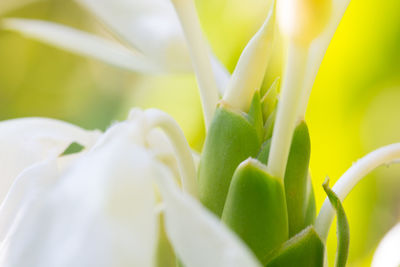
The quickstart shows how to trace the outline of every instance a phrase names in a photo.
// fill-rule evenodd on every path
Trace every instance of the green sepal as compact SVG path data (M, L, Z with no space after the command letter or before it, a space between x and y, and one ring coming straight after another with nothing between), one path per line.
M232 176L236 168L241 162L249 157L255 157L259 150L262 140L262 117L258 90L254 95L249 114L234 110L229 107L222 102L218 106L208 132L205 142L199 167L198 179L199 185L199 196L202 203L211 211L220 217L222 213Z
M271 85L268 90L262 98L261 102L262 106L263 118L264 116L265 120L269 117L274 110L277 104L278 100L278 92L280 81L280 77L277 77Z
M349 226L347 218L344 209L340 200L334 192L329 186L329 179L327 178L323 184L323 187L328 197L331 204L336 211L337 215L337 233L338 245L335 263L335 267L345 267L348 256L350 236Z
M289 227L289 237L293 236L298 233L306 227L306 219L305 221L308 198L307 183L308 185L308 174L310 154L310 141L308 129L306 124L303 120L296 128L293 135L291 146L286 169L284 178L284 182L288 215Z
M263 125L264 124L260 97L259 91L257 89L254 94L250 108L247 117L249 121L255 128L259 137L260 141L262 141L264 136Z
M257 159L262 163L265 165L267 165L268 161L271 144L271 139L268 139L263 143L259 152L257 156Z
M312 184L308 172L310 153L310 140L307 125L302 121L296 128L293 135L284 181L288 216L289 226L289 237L293 236L309 225L313 223L315 219L315 199ZM267 166L271 142L271 139L264 142L258 154L257 159Z
M264 125L264 140L269 139L272 137L273 129L275 124L277 109L275 108L269 116L266 121Z
M249 158L239 165L233 176L226 202L222 216L222 221L230 227L252 250L262 263L270 252L285 242L288 237L288 231L286 205L283 185L281 179L270 176L266 171L266 166L259 162L258 160Z
M82 145L76 142L72 142L60 155L60 156L64 156L72 154L78 153L85 149L86 148Z
M315 230L313 226L310 226L305 229L284 243L282 247L273 252L269 255L267 264L264 266L269 267L322 267L324 262L324 251L325 247L323 242Z

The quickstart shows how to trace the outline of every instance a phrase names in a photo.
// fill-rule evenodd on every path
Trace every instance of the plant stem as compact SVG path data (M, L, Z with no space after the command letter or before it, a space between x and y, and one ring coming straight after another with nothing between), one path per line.
M207 45L201 30L201 28L199 20L193 0L172 0L176 11L180 20L185 35L197 80L199 86L203 109L206 131L210 124L219 98L217 86L213 72L209 53Z
M291 42L288 49L288 57L282 85L281 97L278 103L278 107L275 125L273 131L271 147L269 159L267 167L270 174L283 180L285 171L292 138L296 123L299 118L299 112L300 100L302 100L302 93L304 78L304 72L308 51L307 47L301 46Z

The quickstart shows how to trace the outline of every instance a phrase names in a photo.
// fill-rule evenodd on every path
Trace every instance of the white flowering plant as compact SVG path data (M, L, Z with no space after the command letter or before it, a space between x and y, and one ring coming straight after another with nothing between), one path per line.
M310 138L304 117L310 92L327 47L347 7L349 0L278 0L272 4L263 24L244 49L231 75L211 52L202 32L193 0L75 0L104 23L118 38L113 40L47 21L8 18L1 21L3 29L16 31L38 40L133 71L147 73L171 73L193 71L196 76L202 102L206 134L204 146L200 154L193 152L179 126L172 117L157 109L132 109L127 120L113 124L106 132L88 131L64 122L43 118L24 118L0 122L1 173L0 204L0 266L160 266L215 267L248 266L326 266L326 240L333 218L336 213L338 244L335 266L346 266L349 247L350 233L345 212L341 203L359 181L378 166L395 162L400 158L400 143L392 144L370 153L353 165L331 189L327 181L322 185L328 197L317 215L312 182L309 174ZM277 36L283 37L286 56L282 78L277 77L266 92L260 89L266 74ZM400 262L399 256L393 247L398 247L399 234L398 227L391 231L379 247L373 262L374 266L397 266Z

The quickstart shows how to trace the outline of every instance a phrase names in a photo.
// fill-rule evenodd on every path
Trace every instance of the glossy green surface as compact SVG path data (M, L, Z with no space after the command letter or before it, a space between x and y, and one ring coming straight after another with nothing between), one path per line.
M333 190L329 186L329 179L326 179L323 185L323 187L332 205L336 211L337 215L337 232L338 246L336 255L335 266L338 267L342 267L346 266L349 251L350 233L348 221L344 209L340 200Z
M279 249L272 253L269 258L268 263L264 266L269 267L322 267L324 260L324 245L322 241L312 226L310 226L298 234L293 237L289 240Z
M252 250L262 263L265 263L266 255L286 241L288 237L288 232L286 206L283 185L281 180L270 176L266 171L266 166L254 159L249 159L240 164L235 172L232 181L227 198L222 217L222 221L238 234Z
M307 182L310 154L310 140L307 126L305 122L301 122L296 128L293 135L292 142L287 165L284 180L289 223L289 237L293 236L306 227L305 219L308 199Z
M241 162L249 157L255 157L260 149L262 133L262 118L259 95L257 91L253 99L249 114L241 113L231 110L223 104L220 104L216 111L207 136L203 150L199 168L199 193L200 199L206 207L220 217L224 206L226 197L234 171Z

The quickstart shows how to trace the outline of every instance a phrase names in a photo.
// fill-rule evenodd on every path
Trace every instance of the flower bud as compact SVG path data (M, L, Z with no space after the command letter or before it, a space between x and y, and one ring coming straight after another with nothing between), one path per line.
M278 3L277 10L279 27L284 35L296 42L304 44L308 44L320 34L328 23L331 14L332 4L332 0L280 0Z

